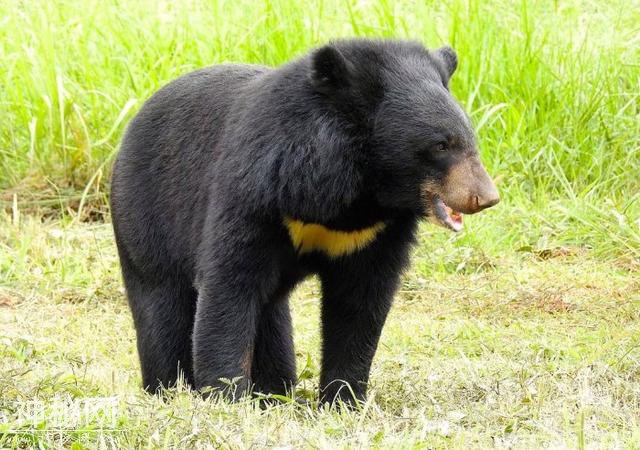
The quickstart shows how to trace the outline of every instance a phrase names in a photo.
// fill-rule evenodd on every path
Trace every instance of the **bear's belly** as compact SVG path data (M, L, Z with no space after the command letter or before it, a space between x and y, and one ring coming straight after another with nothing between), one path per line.
M321 252L332 258L348 255L364 248L370 244L375 240L379 233L383 231L386 226L384 222L378 222L372 226L364 229L349 231L332 230L320 224L310 223L306 223L285 217L284 223L288 230L292 243L298 254L303 254L315 251Z

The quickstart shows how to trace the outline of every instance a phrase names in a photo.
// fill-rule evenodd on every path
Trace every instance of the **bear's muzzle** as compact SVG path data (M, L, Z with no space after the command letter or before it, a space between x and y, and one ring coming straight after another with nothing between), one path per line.
M499 194L491 178L482 164L476 152L474 152L453 164L448 171L442 183L427 182L423 187L423 193L428 216L436 223L456 232L462 230L463 214L473 214L495 205L500 201Z

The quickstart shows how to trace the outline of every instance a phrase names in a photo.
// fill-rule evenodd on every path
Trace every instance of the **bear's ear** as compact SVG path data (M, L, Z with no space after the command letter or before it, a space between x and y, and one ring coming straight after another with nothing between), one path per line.
M445 85L456 70L458 64L458 60L457 55L453 49L447 45L436 50L431 53L433 57L443 70L446 77L445 80Z
M326 94L330 94L336 91L349 87L351 75L353 69L352 65L342 54L338 49L331 45L325 45L314 52L311 56L311 71L310 76L313 87L319 92Z

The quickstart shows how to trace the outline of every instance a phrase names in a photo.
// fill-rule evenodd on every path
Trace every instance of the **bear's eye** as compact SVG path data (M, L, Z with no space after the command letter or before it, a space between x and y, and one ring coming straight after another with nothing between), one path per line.
M433 150L437 152L443 152L447 150L448 148L448 146L446 142L441 142L433 146Z

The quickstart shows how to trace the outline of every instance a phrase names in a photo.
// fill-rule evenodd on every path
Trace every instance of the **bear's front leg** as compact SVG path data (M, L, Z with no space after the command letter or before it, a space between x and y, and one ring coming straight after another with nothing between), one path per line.
M232 400L236 400L247 393L251 384L251 369L256 326L260 309L259 300L246 292L239 292L238 288L219 283L215 289L210 286L202 289L198 299L193 335L193 362L195 385L198 390L209 387L219 391Z
M193 334L193 371L196 388L201 389L211 387L224 393L228 398L235 400L249 392L256 336L263 308L276 288L278 280L278 265L275 261L275 253L269 245L275 239L266 239L254 232L250 234L228 233L222 238L217 239L211 238L211 243L203 245L203 260L199 266L198 293ZM224 226L217 226L216 231L224 230ZM248 224L244 229L251 230Z
M291 319L288 298L275 298L262 309L255 342L252 372L252 380L255 392L267 394L292 395L296 384L296 363L293 343Z
M397 286L401 268L391 263L366 259L359 261L354 257L352 262L336 262L331 268L321 275L323 295L322 312L322 369L320 383L320 400L324 403L331 403L341 400L351 406L365 399L371 364L376 350L379 338Z

